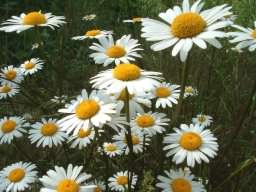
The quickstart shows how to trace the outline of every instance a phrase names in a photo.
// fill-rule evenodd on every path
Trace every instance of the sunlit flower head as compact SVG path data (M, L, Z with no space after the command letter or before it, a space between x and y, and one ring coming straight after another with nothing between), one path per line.
M211 116L202 114L198 114L196 117L192 118L192 122L195 124L197 124L201 126L206 127L210 126L213 121L213 118Z
M134 17L131 19L123 20L124 23L141 23L143 18L141 17Z
M195 88L191 86L185 86L184 94L184 98L186 98L190 96L197 96L198 94L198 90Z
M110 157L113 157L121 155L123 153L123 149L118 146L117 144L113 143L109 143L105 142L103 145L103 150L106 155Z
M234 25L232 26L240 31L227 33L234 39L230 40L231 43L237 43L236 48L238 50L239 50L243 49L248 48L249 51L255 51L256 47L256 20L254 23L254 28L245 28L241 26L237 25Z
M159 188L161 188L161 191L164 192L206 192L206 191L204 187L200 182L196 181L195 182L195 177L191 172L189 169L178 169L180 170L176 170L164 171L165 175L166 176L162 176L160 175L157 177L159 181L156 185Z
M22 137L25 132L26 134L26 130L28 126L29 128L29 123L25 123L27 122L21 117L14 116L10 117L5 117L1 119L0 120L0 144L2 144L6 143L10 144L14 138L18 138Z
M99 91L92 91L89 96L87 92L84 88L80 94L76 99L71 101L70 104L66 104L65 108L59 110L60 113L68 114L67 116L58 121L58 125L69 134L69 133L73 132L73 135L77 135L81 128L86 129L90 128L93 126L100 127L111 120L111 115L116 113L116 104L112 102L112 100L106 95Z
M131 126L132 128L140 130L143 133L149 136L153 136L157 134L158 133L162 134L165 130L165 128L163 127L167 126L170 119L165 116L167 115L163 113L153 112L148 112L146 113L140 114L138 113L136 117L131 121Z
M144 49L138 47L141 45L138 42L138 40L132 39L130 35L125 35L123 36L115 42L114 41L112 35L107 35L109 36L104 36L100 38L99 39L99 43L93 43L93 45L89 48L97 52L90 54L90 57L93 58L96 64L103 64L103 66L107 66L112 63L114 63L117 65L121 63L128 63L136 60L134 59L142 56L136 52Z
M70 147L73 148L77 148L81 150L82 149L86 147L93 141L95 134L95 132L93 128L84 128L86 129L81 128L77 134L78 135L75 135L71 136L68 140L69 143L71 143Z
M163 82L155 88L152 92L153 98L156 98L156 108L163 107L161 108L166 108L166 106L171 108L173 105L178 103L177 99L178 100L180 93L180 86L178 85L168 83L164 82Z
M34 74L35 73L43 68L43 66L44 62L38 58L33 58L31 59L26 61L22 64L21 64L20 68L22 72L25 76Z
M59 27L67 22L65 22L65 17L63 16L56 16L51 13L45 13L45 14L40 11L33 11L33 12L26 13L28 14L22 13L19 17L17 16L13 16L1 25L4 26L0 28L0 31L11 32L15 32L19 33L31 28L36 27L49 27L52 29L56 29L54 28Z
M150 47L155 51L159 51L173 46L172 52L172 56L176 56L179 52L181 61L186 61L188 54L192 48L193 44L195 44L199 47L203 49L207 48L207 42L217 48L221 48L222 47L220 43L216 38L222 38L226 37L226 33L220 31L225 27L229 26L233 22L227 21L221 21L221 17L222 18L230 14L229 10L232 8L226 4L218 6L202 11L204 3L200 0L194 2L192 6L190 6L189 0L183 0L182 7L174 6L173 9L169 9L165 12L160 13L159 16L164 22L152 19L142 19L142 37L149 41L158 41Z
M98 186L94 185L87 185L86 183L89 178L91 178L91 175L82 172L83 166L74 166L71 164L69 164L66 170L63 167L55 166L55 168L56 169L47 171L47 174L43 176L40 180L43 186L40 191L43 192L85 192L92 191Z
M128 189L128 171L121 171L119 172L118 172L108 179L109 183L108 186L109 184L110 189L115 191L124 192ZM138 176L133 173L131 184L131 188L134 189L138 178Z
M88 14L90 15L85 15L82 19L82 20L89 21L94 20L96 18L96 14Z
M0 85L0 99L4 99L9 97L10 98L14 96L18 93L19 93L20 89L18 85L13 83L3 82Z
M129 94L138 94L142 92L145 92L150 91L159 84L159 82L162 78L160 72L148 71L146 71L142 69L138 66L134 64L129 63L125 63L117 66L113 69L111 69L101 72L95 76L91 78L91 82L93 85L93 87L101 90L104 89L109 94L116 94L121 93L126 87L128 90Z
M163 149L168 151L166 155L168 157L173 156L172 160L177 164L183 163L186 159L187 166L194 167L196 163L201 164L203 160L203 162L209 163L209 158L213 158L217 155L218 147L217 138L212 134L210 130L205 129L197 124L196 125L190 124L190 126L184 124L180 124L180 129L174 128L175 133L168 134L164 139L163 143L167 144Z
M3 78L0 78L0 82L5 82L12 83L10 82L20 83L24 78L22 71L21 72L20 68L17 68L12 65L6 67L1 69L0 76L1 77Z
M97 39L105 36L112 35L113 33L112 31L108 31L96 29L94 29L86 31L83 35L79 36L72 37L72 40L84 40L88 38L91 39Z
M29 190L32 186L32 185L37 179L37 174L36 167L34 164L23 162L17 162L19 163L15 163L4 168L4 169L0 171L0 181L6 188L5 187L6 192L14 192L25 191Z
M43 148L47 147L52 148L53 146L57 146L62 145L62 144L65 140L67 137L67 135L62 131L61 131L56 119L51 119L51 118L47 120L43 118L41 121L42 122L37 122L31 126L33 128L29 130L29 138L32 144L36 143L36 147L42 146Z

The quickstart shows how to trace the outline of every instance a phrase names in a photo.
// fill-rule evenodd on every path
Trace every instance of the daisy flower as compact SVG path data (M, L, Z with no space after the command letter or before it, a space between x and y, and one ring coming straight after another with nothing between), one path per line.
M93 45L89 48L97 52L90 54L90 57L93 58L96 64L103 64L103 66L107 66L113 62L117 65L121 63L128 63L131 61L135 61L135 58L142 57L136 52L144 49L139 48L137 47L141 44L138 44L138 40L133 39L132 40L131 35L125 35L123 36L115 42L114 41L112 35L108 35L110 36L104 36L98 39L100 43L93 43Z
M110 157L113 157L121 155L123 152L123 151L117 144L113 143L109 143L105 142L103 145L103 150L106 155Z
M51 148L54 146L62 145L62 144L65 140L67 137L67 135L62 131L61 131L56 119L51 119L51 118L47 120L43 118L41 121L42 122L37 122L31 126L33 128L29 130L29 139L30 139L32 144L36 143L36 147L42 146L44 149L47 145L50 149Z
M127 188L128 190L128 171L121 171L119 172L118 172L108 179L109 183L110 184L108 184L111 189L112 190L122 192L126 191ZM137 175L133 174L132 179L130 180L132 180L131 184L131 188L134 189L137 181L138 177Z
M51 13L45 13L45 14L40 11L34 11L32 12L27 13L29 14L22 13L19 17L17 16L12 16L12 18L7 20L6 22L2 23L3 27L0 28L0 31L10 32L14 32L15 31L18 33L22 32L28 29L35 27L49 27L52 29L56 28L54 27L59 27L67 22L65 22L65 17L63 16L56 16Z
M94 20L96 18L96 14L88 14L90 15L85 15L82 19L82 20L89 21Z
M81 128L77 134L78 135L75 135L71 136L68 140L68 142L72 142L71 146L69 147L74 148L78 147L81 151L81 149L86 147L91 143L94 138L95 134L95 132L93 128L84 128L86 129Z
M124 23L141 23L143 18L141 17L134 17L131 19L123 20Z
M18 68L17 68L12 65L6 67L2 69L1 68L0 78L1 76L0 81L3 82L12 82L19 83L24 79L22 71Z
M239 43L236 45L236 49L239 50L246 48L248 48L249 51L255 51L256 47L256 20L254 23L254 29L250 28L245 28L241 26L237 25L233 25L233 27L239 30L238 32L230 32L229 35L234 38L233 39L229 41L232 43Z
M118 113L111 116L111 121L106 123L106 125L110 127L116 131L118 132L121 130L126 128L124 127L130 124L126 121L126 117L120 115L120 113Z
M109 94L122 93L120 92L127 88L129 94L133 94L150 91L156 86L159 85L159 81L162 79L161 75L163 74L159 72L147 71L143 70L135 64L125 63L126 64L121 64L116 66L114 69L110 69L99 73L95 77L91 78L91 82L95 88L102 90L103 88Z
M166 118L166 114L162 113L154 112L147 112L149 113L137 114L137 115L131 122L131 126L132 128L140 130L145 134L151 137L152 136L156 135L158 133L163 133L165 130L164 126L167 126L170 119L168 118Z
M23 133L26 133L26 127L30 126L29 125L29 123L26 123L24 118L16 116L11 116L13 117L5 117L1 119L0 120L0 144L2 144L6 143L10 144L14 138L18 138L22 137Z
M35 73L43 68L43 66L44 62L38 58L32 58L32 59L25 61L23 64L22 63L20 67L21 71L25 76L34 74Z
M156 185L159 189L160 187L162 192L206 192L206 191L203 185L197 181L193 180L195 179L195 177L191 172L189 169L178 169L180 170L176 170L164 171L165 175L166 176L158 176L159 183L156 184Z
M152 91L153 93L153 98L156 98L156 108L163 107L161 108L166 108L166 106L170 107L170 109L173 105L178 103L177 99L178 100L180 93L180 86L175 84L171 85L172 84L164 82L159 85Z
M74 166L71 164L69 164L66 171L63 167L55 166L55 170L51 170L47 171L47 175L45 175L41 178L39 179L43 185L43 189L42 187L40 191L43 192L56 192L54 191L61 192L84 192L93 191L96 187L96 185L86 185L85 182L87 180L92 176L90 175L85 173L81 173L83 166Z
M184 98L186 98L190 96L197 96L198 94L198 90L197 89L192 87L193 86L185 86L184 94Z
M95 181L91 182L92 185L96 185L97 186L94 190L93 192L102 192L106 190L105 183L101 181L93 180Z
M72 40L83 40L88 38L91 39L97 39L105 36L112 35L113 33L112 31L108 31L96 29L92 29L92 30L87 31L83 34L85 35L72 37Z
M116 108L116 104L112 103L111 99L106 95L99 91L92 91L89 96L87 92L84 88L81 93L76 100L72 100L70 103L66 105L64 109L60 109L59 112L63 113L67 113L69 115L58 121L58 125L69 134L69 133L73 132L73 135L77 135L81 127L82 129L90 128L93 126L99 127L108 122L111 121L111 114L116 113L115 106Z
M213 119L211 116L202 114L198 114L195 118L192 118L192 122L195 124L197 124L204 127L210 126L213 121L212 119Z
M8 97L10 97L10 98L16 95L20 90L18 85L13 83L7 82L2 82L0 86L0 99L1 99L5 98L4 99Z
M6 186L6 192L13 192L24 191L30 189L32 184L36 181L37 177L37 174L36 167L34 164L25 162L17 162L19 163L15 163L6 167L2 170L0 172L1 183L4 183L4 186Z
M184 124L180 124L180 129L174 128L175 133L168 134L164 139L163 143L168 144L162 149L168 150L167 157L174 155L172 160L177 164L179 164L187 160L187 165L191 167L195 167L195 162L201 164L202 161L208 163L209 163L209 158L213 158L217 155L218 147L217 138L212 134L210 130L206 129L204 130L202 126L190 124L190 126Z
M226 5L228 4L221 5L207 10L202 11L203 5L202 0L197 0L191 7L188 0L183 0L182 7L176 6L175 5L173 9L169 9L165 12L159 14L159 17L165 21L163 22L152 19L142 19L142 37L149 41L159 41L152 45L151 49L155 51L160 51L169 47L173 46L172 52L172 56L176 56L180 52L180 58L182 62L186 61L188 54L192 48L193 44L195 44L199 47L203 49L207 48L207 42L217 48L221 48L222 47L220 43L216 38L222 38L226 37L226 33L222 32L221 29L233 23L229 21L221 21L221 17L222 18L230 14L229 10L232 8Z
M131 133L133 148L133 152L137 154L138 153L143 152L143 147L149 144L150 139L147 137L146 136L144 141L144 135L140 130L132 129ZM114 143L122 149L125 149L125 154L128 154L129 152L128 144L127 143L126 133L123 129L119 134L113 136Z

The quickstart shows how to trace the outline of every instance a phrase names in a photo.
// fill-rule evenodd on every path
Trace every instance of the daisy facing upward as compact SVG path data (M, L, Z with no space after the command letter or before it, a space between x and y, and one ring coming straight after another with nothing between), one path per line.
M21 70L25 76L34 74L35 73L43 68L44 62L38 58L33 58L31 59L26 61L20 66Z
M84 40L89 38L90 39L98 39L105 36L112 35L113 33L112 31L108 31L96 29L92 29L92 30L87 31L83 34L85 35L72 37L72 40Z

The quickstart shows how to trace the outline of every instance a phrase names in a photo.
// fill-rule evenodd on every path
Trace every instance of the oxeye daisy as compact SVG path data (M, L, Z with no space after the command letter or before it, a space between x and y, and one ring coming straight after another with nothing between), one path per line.
M211 116L202 114L198 114L195 118L192 118L192 122L195 124L197 124L203 127L205 127L210 126L213 121L212 119L213 119Z
M206 191L203 185L197 181L193 180L195 179L195 177L191 172L189 169L178 169L180 170L176 170L164 171L165 175L166 176L159 176L157 177L159 181L156 185L159 188L161 188L161 191L164 192L206 192Z
M97 52L90 54L90 57L93 58L96 64L103 64L103 66L106 66L114 62L117 65L121 63L129 63L130 61L134 61L136 57L140 57L142 56L136 52L144 49L138 48L141 44L138 44L138 40L132 39L130 35L125 35L123 36L115 42L114 41L112 35L107 35L109 36L104 36L100 38L99 39L99 43L93 43L93 45L89 48Z
M81 127L85 129L93 126L100 127L107 122L111 121L111 115L116 113L115 106L116 108L116 104L112 103L112 100L105 94L99 91L92 91L90 95L88 95L87 91L83 88L81 95L78 96L76 100L71 101L70 104L67 104L64 109L60 109L58 112L70 114L59 121L58 122L62 129L69 133L73 132L73 135L77 135Z
M108 179L109 183L110 184L108 184L111 189L112 190L122 192L126 191L128 188L128 171L122 171L118 172ZM133 174L131 184L131 188L134 189L137 181L138 177L137 175Z
M239 43L236 45L236 49L239 50L246 48L248 48L249 51L255 51L256 47L256 20L254 23L254 29L250 28L245 28L241 26L237 25L233 25L233 27L239 30L239 32L230 32L229 35L234 38L233 39L229 41L232 43Z
M177 99L178 100L180 93L180 86L178 85L172 85L169 83L164 82L159 85L152 91L153 93L153 98L156 98L156 108L163 107L161 108L166 108L166 106L171 107L174 105L172 104L176 104L178 103Z
M92 185L96 185L96 189L95 187L94 191L91 192L104 192L106 190L105 183L101 181L93 180L95 181L91 182Z
M18 138L22 137L23 133L26 133L26 127L30 126L29 125L29 123L26 123L25 119L21 117L15 116L11 116L13 117L5 117L1 119L0 120L0 144L6 143L10 144L14 138Z
M105 89L108 94L112 94L121 93L126 87L129 93L129 94L133 94L150 91L156 86L159 85L159 81L162 79L161 75L163 74L159 72L147 71L141 69L141 68L134 64L129 63L125 63L123 64L118 65L113 69L111 69L101 72L91 79L91 82L95 88L100 89L100 90Z
M157 134L158 133L163 133L165 130L164 126L167 126L170 119L168 118L166 118L166 114L162 113L154 112L146 112L148 113L138 114L131 122L131 126L132 128L140 130L145 134L149 136L153 136Z
M138 153L143 152L143 147L149 144L150 139L146 136L144 138L144 135L140 130L132 129L131 134L132 139L133 151L134 153ZM126 133L123 129L119 134L113 136L114 143L122 149L125 149L125 154L128 154L129 152L128 144L127 143Z
M141 23L143 18L141 17L134 17L131 19L123 20L124 23Z
M218 148L217 137L216 139L209 129L204 129L202 126L190 124L190 126L184 124L180 124L180 129L174 128L175 133L168 134L164 139L163 143L167 144L163 149L168 151L166 157L173 156L172 160L177 164L184 162L186 158L187 166L194 167L196 162L201 164L202 160L204 162L209 163L209 158L214 158L217 154Z
M93 128L84 128L86 129L81 128L77 134L78 135L74 135L69 138L68 142L72 142L71 146L69 147L74 148L78 147L81 151L81 149L87 147L87 145L91 143L94 138L95 134L95 132Z
M71 164L69 164L66 171L63 167L55 166L55 168L56 169L47 171L47 175L44 175L40 180L43 185L43 186L40 191L43 192L84 192L93 191L96 187L96 185L86 185L85 182L92 176L90 175L85 173L81 173L83 166L74 166Z
M121 155L123 152L122 148L120 148L117 144L113 143L109 143L105 142L103 145L103 150L106 155L110 157L113 157Z
M12 16L12 18L7 20L6 22L2 23L3 27L0 28L0 31L10 32L14 32L15 31L18 33L34 27L49 27L52 29L59 27L67 22L65 22L65 17L63 16L56 16L51 13L45 13L45 14L40 11L33 11L33 12L26 13L28 14L22 13L19 17L17 16Z
M185 86L184 94L184 98L186 98L190 96L197 96L198 94L198 90L195 88L191 86Z
M0 78L1 76L0 81L3 82L11 82L20 83L24 78L22 72L19 68L17 68L12 65L6 67L2 69L1 68Z
M72 40L83 40L88 38L91 39L96 39L100 38L104 36L112 35L113 33L112 31L108 31L96 29L92 29L92 30L87 31L83 34L85 35L72 37Z
M23 73L25 76L34 74L35 73L43 68L43 66L44 62L38 58L33 58L31 59L26 61L22 64L21 64L20 68Z
M32 144L35 143L36 143L36 147L42 146L43 148L47 146L47 147L51 148L54 146L62 145L62 144L65 140L67 137L67 135L62 131L61 131L59 126L57 123L57 119L51 119L51 118L47 120L43 118L41 121L42 122L37 122L31 126L33 128L29 130L29 139L30 139Z
M1 99L5 98L3 99L10 97L10 98L16 95L20 90L18 85L13 83L3 82L2 82L0 86L0 99Z
M195 44L199 47L203 49L207 48L207 42L217 48L221 48L221 45L217 38L222 38L226 37L226 33L222 32L221 29L233 23L229 21L221 21L221 17L222 18L230 14L229 10L232 9L226 4L222 5L202 11L202 9L204 4L201 0L195 1L191 7L188 0L183 0L182 7L176 6L172 9L168 9L167 11L159 14L159 17L164 20L164 22L152 19L142 19L142 37L149 41L159 41L151 46L152 50L159 51L167 48L173 46L172 52L172 56L176 56L179 52L181 61L186 61L188 54L192 48L193 44Z
M6 192L16 192L28 190L30 189L32 184L36 181L37 177L37 175L36 166L33 164L25 162L17 162L19 163L15 163L6 167L2 170L0 172L1 183L4 183L5 188Z

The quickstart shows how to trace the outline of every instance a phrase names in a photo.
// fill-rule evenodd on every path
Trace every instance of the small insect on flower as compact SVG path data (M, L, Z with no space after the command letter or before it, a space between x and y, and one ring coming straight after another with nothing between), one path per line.
M46 175L39 179L41 182L43 186L40 191L43 192L72 192L83 192L92 191L98 186L94 185L87 185L85 182L92 176L86 173L81 173L83 166L74 166L71 164L69 164L66 171L63 167L55 166L55 170L49 170Z
M111 31L102 30L96 29L91 29L93 30L86 31L84 34L84 35L72 37L72 40L84 40L89 38L90 39L98 39L105 36L111 35L114 33Z
M107 66L113 62L117 65L121 63L128 63L135 60L136 57L139 58L142 56L136 52L144 49L138 47L140 46L140 45L137 40L131 38L131 35L125 35L123 36L115 42L114 41L112 35L107 35L109 36L104 36L98 39L100 43L93 43L93 45L89 48L97 52L90 54L90 57L93 58L96 64L103 64L103 66Z
M3 27L0 28L0 31L11 32L15 32L19 33L31 28L36 27L49 27L54 30L57 27L59 27L67 22L65 22L65 17L63 16L56 16L51 13L45 13L45 14L40 11L34 11L32 12L27 13L29 14L22 13L19 17L17 16L12 16L12 18L3 23L2 24Z
M213 121L212 119L213 119L211 116L202 114L198 114L195 118L192 118L192 122L195 124L198 124L199 126L206 127L210 126Z
M182 7L176 6L175 5L173 9L169 9L165 12L160 13L159 17L165 21L163 22L157 20L151 19L146 18L142 19L142 37L149 41L158 41L150 47L155 51L160 51L173 46L172 52L172 56L176 56L179 52L180 56L180 60L183 62L187 61L188 54L192 48L193 44L196 44L199 48L206 49L208 43L217 48L221 48L222 47L220 43L216 38L222 38L226 37L226 33L220 30L232 24L232 21L222 21L221 19L226 16L230 14L229 10L232 8L225 4L202 11L204 3L200 0L195 1L191 7L189 1L190 0L183 0Z
M5 117L1 119L0 120L0 144L2 144L6 143L10 144L14 138L19 138L23 136L23 133L26 133L26 127L29 127L29 123L26 123L25 119L21 117L15 116L11 116L13 117Z
M86 147L91 143L94 138L95 134L94 128L84 128L86 129L81 128L77 134L78 135L75 135L71 136L68 140L69 144L71 141L72 143L70 147L72 148L76 148L77 146L80 150Z
M82 20L89 21L94 20L96 18L96 14L88 14L90 15L85 15L82 19Z
M51 119L51 118L47 120L43 118L41 121L42 122L37 122L31 126L33 128L29 130L29 139L30 139L32 144L35 143L36 143L36 147L42 146L43 148L47 147L51 148L54 146L62 145L63 141L64 142L67 137L67 135L62 131L61 131L56 119Z
M180 93L180 86L175 84L171 85L170 83L163 82L152 91L152 94L153 98L156 98L156 108L163 107L161 108L166 108L166 106L170 107L170 109L173 105L178 103L177 99L178 100Z
M106 155L112 158L113 157L121 155L123 153L123 149L118 146L117 144L113 143L109 143L105 142L103 145L103 150Z
M108 179L109 183L110 184L108 184L111 189L112 190L121 192L125 192L128 188L128 171L122 171L118 172ZM138 178L138 176L133 173L131 181L131 188L134 189Z
M20 89L18 85L13 83L3 82L2 82L0 86L0 99L5 99L9 97L10 98L11 98L17 94L18 92L19 94Z
M35 182L37 178L37 174L36 167L34 164L25 162L17 162L19 163L15 163L6 167L2 170L0 172L0 181L6 188L5 187L6 192L16 192L25 191L32 187L31 185Z
M22 71L21 72L20 68L17 68L12 65L6 67L2 69L1 70L0 77L3 77L1 78L0 78L0 82L6 82L10 83L14 82L16 83L20 83L24 78Z
M35 73L43 68L43 66L44 62L38 58L32 58L32 59L25 61L23 64L22 63L20 67L21 71L25 76L34 74Z
M165 130L164 126L167 126L170 119L168 118L166 118L166 114L162 113L154 112L146 112L148 113L138 114L131 122L131 126L133 129L137 129L141 131L145 134L151 137L152 136L156 135L158 133L160 134L164 132Z
M123 20L124 23L141 23L143 18L141 17L134 17L131 19Z
M164 139L163 143L167 144L163 149L168 151L166 155L168 157L173 156L172 160L177 164L184 162L186 158L187 166L194 167L196 162L199 164L203 162L209 163L209 157L213 158L217 155L218 147L217 138L212 134L210 130L205 129L197 124L196 125L190 124L190 126L184 124L180 124L180 129L174 128L175 133L168 134Z
M139 94L142 92L146 92L150 91L155 88L154 87L158 86L160 82L158 81L162 80L162 76L161 78L162 73L159 72L149 71L142 70L140 67L135 64L128 63L124 63L124 64L117 65L114 69L111 69L104 71L101 72L95 76L91 78L91 82L93 85L93 87L101 90L104 89L109 94L119 94L125 89L127 89L129 94Z
M198 94L198 90L197 89L192 87L193 86L185 86L184 94L184 98L186 98L190 96L197 96Z
M206 192L205 188L204 187L200 182L196 181L194 181L195 177L191 172L189 169L178 169L180 170L176 170L164 171L165 175L166 176L162 176L160 175L157 177L159 181L156 185L159 188L161 188L161 191L164 192Z

